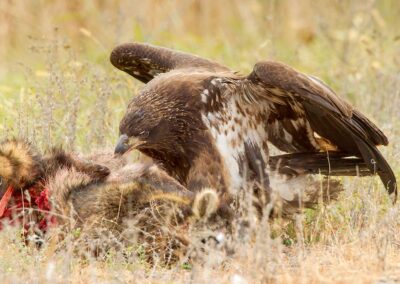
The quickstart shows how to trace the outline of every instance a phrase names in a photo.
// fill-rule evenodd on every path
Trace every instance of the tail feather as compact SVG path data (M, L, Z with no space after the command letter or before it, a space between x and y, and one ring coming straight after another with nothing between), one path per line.
M361 139L354 137L361 154L362 158L352 156L346 153L340 152L322 152L294 153L275 156L271 156L269 160L269 165L271 170L284 175L295 176L302 174L319 174L333 176L369 176L378 174L389 194L394 194L397 199L397 186L396 179L392 170L387 162L375 146Z
M367 176L373 174L363 159L340 152L305 152L303 153L294 153L275 156L271 156L269 160L269 166L272 171L276 171L281 174L297 175L302 174L318 174L334 176Z

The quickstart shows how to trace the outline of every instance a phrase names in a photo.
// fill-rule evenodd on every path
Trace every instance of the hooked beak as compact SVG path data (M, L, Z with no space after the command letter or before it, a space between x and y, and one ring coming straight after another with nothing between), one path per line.
M117 155L122 155L129 151L129 150L134 149L138 146L144 143L137 138L133 137L129 137L125 134L124 134L120 136L120 137L115 148L114 154Z
M128 146L129 139L127 135L126 134L122 134L119 139L115 148L114 154L117 155L122 155L129 150L129 144Z

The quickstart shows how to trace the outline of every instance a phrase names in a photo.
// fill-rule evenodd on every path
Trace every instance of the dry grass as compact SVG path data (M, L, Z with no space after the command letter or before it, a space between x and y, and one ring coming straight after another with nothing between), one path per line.
M126 41L145 41L191 52L217 60L244 72L248 72L257 60L269 58L283 61L300 69L323 78L339 93L376 121L388 135L391 145L383 150L399 179L400 137L400 5L397 0L377 1L294 1L230 1L226 0L182 1L58 1L40 0L24 1L2 0L0 4L0 62L0 136L8 137L13 135L29 137L42 148L59 143L70 149L87 152L113 145L117 136L118 124L127 103L140 87L139 83L112 68L108 61L109 52L115 44ZM88 259L84 261L75 257L69 249L52 254L50 248L39 251L25 246L17 239L18 233L14 228L0 233L0 274L4 283L37 282L204 282L253 283L257 282L310 283L389 283L400 280L400 238L397 233L400 229L399 205L391 206L377 178L345 179L345 191L337 202L307 212L291 222L276 221L253 224L248 228L249 239L227 240L227 245L235 249L235 254L229 256L222 250L211 251L202 264L181 265L169 270L160 267L148 268L137 259L129 262L113 253L105 260Z

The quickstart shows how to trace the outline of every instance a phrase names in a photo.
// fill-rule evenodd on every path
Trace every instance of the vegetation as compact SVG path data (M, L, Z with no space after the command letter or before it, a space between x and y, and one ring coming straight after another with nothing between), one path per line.
M0 137L22 136L30 138L41 148L61 144L68 149L89 153L101 149L111 149L118 136L118 124L129 100L140 89L141 84L122 72L113 69L108 59L111 50L118 42L143 41L183 50L216 60L247 74L258 60L271 59L282 61L302 71L316 75L374 120L389 137L390 146L382 149L400 180L400 3L395 0L322 1L270 0L191 0L185 1L93 0L89 1L35 0L27 1L1 0L0 5L0 98ZM291 221L277 220L250 226L252 239L231 241L233 256L216 249L205 257L202 265L184 263L172 269L147 266L140 260L128 262L112 253L106 260L82 259L74 256L72 248L54 252L45 245L42 251L25 245L17 238L19 232L13 227L0 233L0 274L4 283L28 282L99 282L202 282L253 283L257 282L310 283L367 283L400 281L400 236L400 205L392 206L378 178L344 178L345 190L337 201L300 215Z

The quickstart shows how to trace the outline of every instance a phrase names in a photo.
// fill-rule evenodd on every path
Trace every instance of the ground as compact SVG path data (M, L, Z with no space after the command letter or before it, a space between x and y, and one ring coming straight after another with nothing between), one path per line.
M375 121L388 136L391 145L381 149L400 179L400 71L400 4L397 0L374 1L313 1L309 0L259 1L201 0L177 1L113 1L59 1L41 0L19 1L0 1L0 98L0 137L21 136L31 138L41 149L60 144L69 149L88 154L100 149L111 149L118 136L118 123L130 98L136 94L142 85L122 72L113 69L108 59L111 50L118 42L143 41L191 52L218 61L246 74L258 60L269 59L282 61L300 70L321 77L338 93ZM378 178L344 178L345 189L339 200L306 212L289 221L277 220L252 228L253 237L247 241L237 240L230 244L237 252L233 255L211 253L203 265L180 264L172 269L145 266L140 260L128 262L111 253L106 260L76 258L71 249L54 252L50 249L37 250L23 245L18 239L18 231L11 229L0 232L0 272L4 283L32 282L127 282L184 283L188 282L265 283L391 283L400 280L399 204L392 206Z

